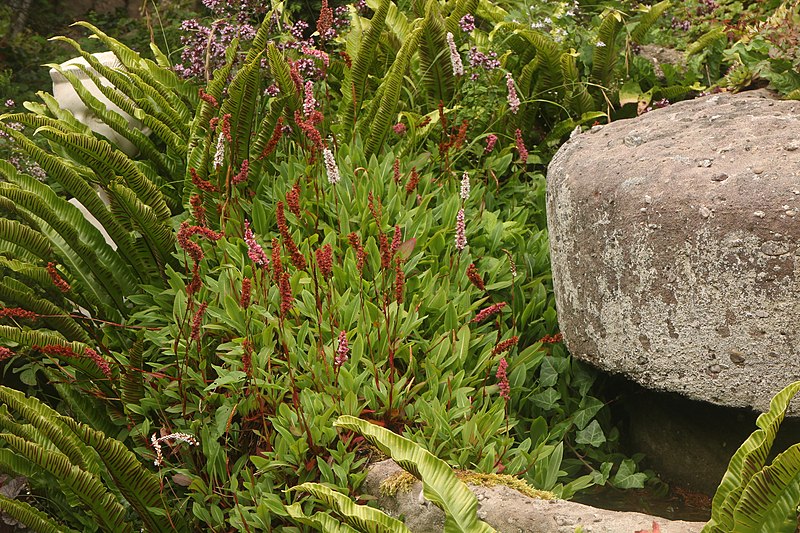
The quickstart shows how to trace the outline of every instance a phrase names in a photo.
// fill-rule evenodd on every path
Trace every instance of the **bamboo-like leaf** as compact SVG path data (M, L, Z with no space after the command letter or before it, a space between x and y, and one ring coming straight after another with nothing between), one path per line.
M306 491L321 500L337 514L341 517L343 521L357 530L366 533L411 533L409 529L400 521L391 517L379 510L370 507L357 505L346 496L324 485L316 483L305 483L288 489L290 491Z
M23 524L29 529L37 533L77 533L75 530L59 524L45 514L25 502L8 498L0 494L0 511L6 514L18 522Z
M445 513L445 533L487 533L496 531L477 517L477 499L467 486L456 477L449 465L415 443L386 429L351 416L343 415L338 418L334 426L359 433L389 456L398 464L423 482L423 493L425 497L443 509Z

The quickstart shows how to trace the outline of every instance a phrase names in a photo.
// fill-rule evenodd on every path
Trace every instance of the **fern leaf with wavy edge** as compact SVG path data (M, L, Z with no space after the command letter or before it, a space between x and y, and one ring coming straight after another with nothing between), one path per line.
M756 422L758 429L739 447L730 460L728 468L712 500L711 519L703 529L701 533L730 532L734 525L734 511L746 486L757 472L762 469L792 398L800 391L800 381L792 383L772 398L769 410L759 416Z
M0 386L0 402L29 422L39 433L47 438L56 448L61 453L68 457L73 464L96 475L98 471L97 464L89 448L74 435L70 428L59 419L60 414L42 402L26 396L20 391ZM25 438L25 436L12 432L20 437Z
M131 49L115 39L110 37L93 25L84 21L80 21L73 24L73 26L81 26L88 29L113 52L125 67L127 73L139 89L160 106L152 113L157 116L161 114L162 120L173 124L178 130L188 134L188 126L186 122L190 114L181 101L177 98L153 77L147 67L147 61L137 52ZM183 115L177 110L183 108ZM156 66L151 61L151 66Z
M52 383L65 405L76 418L107 434L118 434L121 428L112 422L109 414L114 414L117 421L124 413L117 412L115 408L120 402L110 402L106 400L101 400L76 388L73 384L65 383L62 376L46 367L44 371Z
M62 109L59 104L52 95L43 91L37 91L37 96L44 102L43 109L38 108L34 106L27 106L25 107L34 113L41 115L48 113L59 121L68 125L71 130L84 134L91 135L91 129L84 124L78 121L70 111ZM30 101L25 104L32 104Z
M127 293L133 291L137 282L135 274L131 269L107 243L98 230L86 220L78 208L55 194L51 188L24 174L8 172L4 162L0 162L0 175L5 176L14 186L0 183L0 195L12 199L18 206L27 210L30 215L42 220L55 230L80 256L86 258L87 264L96 263L103 266L91 269L97 276L108 277L108 271L113 271L113 289Z
M139 200L134 191L120 183L110 183L109 191L118 203L147 242L153 258L161 273L164 266L170 259L176 242L174 233L170 227L159 219L155 212L150 207Z
M113 494L107 491L98 478L86 471L71 463L68 457L60 452L47 450L42 446L25 440L12 434L0 433L0 439L6 442L8 446L12 448L32 462L57 477L62 485L76 495L82 503L88 507L101 526L110 531L122 533L132 533L131 523L127 521L125 509L117 501Z
M175 92L176 96L180 97L184 103L186 112L185 118L182 108L178 110L181 115L187 122L191 120L192 116L192 112L199 104L200 100L194 84L182 79L174 72L172 63L154 42L150 42L150 48L156 61L152 62L146 59L145 61L152 76L162 85Z
M53 251L48 240L39 233L15 220L0 218L0 239L16 244L24 248L46 262L53 259Z
M270 70L281 92L281 95L287 96L289 100L289 106L292 111L299 109L301 104L300 95L297 88L292 80L290 72L290 67L285 57L277 48L273 42L270 42L267 48L267 57Z
M37 319L48 327L62 334L67 340L88 343L92 341L83 327L70 317L68 312L49 301L30 293L25 293L9 286L0 279L0 298L7 306L14 305L41 315L48 315Z
M302 507L298 502L284 507L291 518L300 523L311 526L326 533L359 533L359 530L355 529L349 525L333 518L330 514L322 512L317 512L312 516L308 516L303 512Z
M340 109L342 127L342 131L348 133L354 130L355 110L361 107L368 79L369 70L375 56L375 52L380 40L380 36L386 25L386 20L391 0L382 0L375 11L367 30L362 33L362 39L356 56L353 60L353 66L348 72L342 85L343 96Z
M21 475L30 478L36 477L38 475L50 476L50 474L44 472L34 464L12 450L8 448L0 448L0 473L4 473L12 476ZM52 480L55 484L55 479Z
M138 267L140 262L130 253L133 243L132 237L115 221L95 190L74 170L65 164L61 159L46 152L37 146L24 135L0 123L0 128L15 140L16 146L22 149L47 172L49 178L53 179L75 198L98 220L114 241L123 255L134 267Z
M422 24L422 32L419 49L419 60L423 84L429 97L429 101L434 105L441 101L448 105L453 96L455 85L455 78L450 61L442 15L439 10L436 0L429 0L426 6L426 14Z
M25 502L8 498L0 494L0 511L6 514L32 531L39 533L78 533L77 531L57 523L45 514Z
M559 45L548 36L541 32L533 30L523 29L516 29L515 33L525 38L532 46L535 50L538 61L536 67L540 84L544 90L563 87L564 83L561 67L561 59L562 53ZM536 93L530 92L529 96L535 97Z
M59 356L59 361L64 365L68 365L85 374L85 378L93 380L103 393L112 397L116 396L110 386L105 383L109 380L97 367L95 363L82 355L87 345L76 341L67 341L63 337L37 330L23 330L9 326L0 326L0 338L4 338L17 343L26 347L54 345L70 347L75 353L76 357L64 356Z
M221 106L221 115L231 114L232 155L231 162L236 169L244 159L251 159L249 152L253 122L255 118L260 92L260 66L261 54L256 54L252 60L244 64L238 71L229 85L228 94Z
M64 133L47 126L38 128L37 133L42 133L51 140L60 144L78 155L87 162L98 175L105 177L108 182L113 180L118 176L122 176L130 189L135 192L141 202L151 207L160 221L170 220L171 214L160 190L139 170L130 158L108 142L75 133Z
M185 155L186 151L182 138L178 136L165 124L156 118L143 112L138 106L134 100L130 98L123 92L115 87L109 86L100 82L100 79L93 70L79 66L82 71L95 85L106 98L129 115L136 118L138 114L141 117L137 118L145 127L150 129L154 135L168 146L177 154L181 155Z
M479 0L456 0L455 5L451 13L446 17L445 24L446 31L457 34L460 28L459 24L464 15L475 13L479 3Z
M184 205L188 204L190 195L194 189L192 181L191 169L195 169L201 180L208 177L209 148L215 144L216 139L211 139L209 120L217 113L217 109L207 102L201 101L195 112L195 117L191 124L189 140L186 149L188 154L181 191ZM235 39L226 51L226 62L223 67L215 71L212 79L205 91L219 101L228 82L228 78L230 74L238 45L238 40Z
M606 88L609 84L617 58L617 37L623 26L623 18L621 12L611 9L601 16L602 20L599 28L597 37L598 41L595 45L592 57L592 68L591 75L594 80Z
M715 42L727 38L723 28L716 27L704 34L688 46L685 53L686 58L701 52L708 47L712 46Z
M630 37L633 42L641 44L646 36L648 32L658 19L671 5L670 0L663 0L656 4L643 8L647 10L639 18L638 22L630 33Z
M73 46L76 50L89 64L92 69L111 82L113 87L104 86L104 84L96 84L99 90L114 103L137 119L150 129L172 149L179 154L185 154L185 139L180 136L164 122L160 112L135 84L128 75L103 65L91 54L83 50L77 42L71 39L59 36L51 38L51 40L65 42ZM117 92L123 94L137 106L130 110L115 100L122 100L118 97L114 98L108 95ZM78 66L86 73L89 69L82 66Z
M395 434L388 430L352 416L344 415L338 418L334 426L359 433L390 457L398 464L423 482L423 495L445 511L445 532L489 533L496 531L477 517L477 499L465 484L457 478L449 465L412 441Z
M507 19L509 14L507 11L500 7L490 0L480 0L476 9L476 15L481 18L496 24Z
M128 350L127 356L128 360L121 378L121 383L120 394L123 401L123 407L128 415L138 419L139 415L128 409L128 405L139 405L140 400L144 397L144 369L143 352L144 344L142 338L136 340Z
M370 133L365 145L365 153L367 157L378 152L383 145L394 121L399 101L400 92L411 58L416 51L422 30L419 26L412 33L402 46L381 85L384 89L375 118L370 123Z
M30 263L7 258L0 256L0 266L9 270L14 273L13 277L15 281L21 281L28 289L31 285L36 284L43 288L52 283L46 269L42 267L34 265Z
M561 56L562 75L567 91L562 104L578 116L595 109L595 103L586 86L580 79L574 56L566 53Z
M260 123L251 148L251 152L254 159L253 163L258 165L258 159L269 141L279 118L283 113L286 108L286 97L279 97L270 99L267 112L262 119Z
M337 514L346 523L359 531L369 533L412 533L401 521L391 517L380 510L365 506L356 505L350 498L321 484L315 483L304 483L286 490L288 491L304 491L321 500Z
M157 148L153 142L136 127L132 127L128 120L118 113L108 108L107 104L97 99L74 74L61 68L57 65L49 65L63 75L72 86L85 106L89 109L114 131L134 145L144 157L152 161L164 174L171 174L166 156Z
M778 455L771 464L752 477L734 511L734 531L745 533L746 532L771 533L778 530L788 517L793 517L800 500L800 443L792 446L784 452Z
M666 98L671 101L677 100L693 90L691 87L679 85L674 86L664 87L653 87L653 98L654 100Z
M181 532L188 531L187 524L176 511L170 518L170 510L162 497L159 478L144 468L133 453L122 443L68 417L61 416L60 420L70 427L80 440L95 450L111 476L120 492L136 511L145 523L147 531L156 532ZM163 510L168 516L163 516L152 512L151 508Z
M394 1L390 2L388 13L386 17L386 29L391 32L400 43L404 42L413 29L413 26L406 15L398 7ZM367 4L370 9L378 10L381 0L368 0Z

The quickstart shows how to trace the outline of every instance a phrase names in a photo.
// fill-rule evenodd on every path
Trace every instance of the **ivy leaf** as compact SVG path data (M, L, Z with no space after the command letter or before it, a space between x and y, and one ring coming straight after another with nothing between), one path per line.
M577 432L576 437L576 442L580 444L585 444L594 447L598 447L607 441L602 429L598 421L594 420L583 429Z
M647 478L646 474L640 472L636 474L636 467L635 462L631 459L626 459L621 464L616 474L612 477L611 482L614 487L622 489L639 488L643 488Z

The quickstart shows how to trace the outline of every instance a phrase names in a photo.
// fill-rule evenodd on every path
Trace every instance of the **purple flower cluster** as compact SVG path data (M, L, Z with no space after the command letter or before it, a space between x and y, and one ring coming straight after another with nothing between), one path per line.
M675 17L672 17L671 22L671 28L676 30L687 31L690 29L691 25L690 21L686 20L681 20Z
M205 77L207 66L209 75L224 65L225 61L225 50L235 37L242 41L251 41L255 36L256 30L251 24L233 24L224 20L217 20L210 26L205 26L195 19L191 19L181 22L180 29L187 34L180 39L184 47L181 56L182 63L174 67L175 71L184 78Z
M476 47L472 47L468 53L469 63L470 67L475 70L482 69L486 71L491 71L500 68L500 62L497 58L497 53L493 51L489 51L487 55L479 51ZM473 80L475 80L479 77L479 72L475 72L469 77Z
M476 29L475 20L472 14L467 13L461 18L459 23L461 30L468 33Z
M699 0L699 5L697 9L697 15L701 16L704 15L709 14L716 10L719 6L715 0Z

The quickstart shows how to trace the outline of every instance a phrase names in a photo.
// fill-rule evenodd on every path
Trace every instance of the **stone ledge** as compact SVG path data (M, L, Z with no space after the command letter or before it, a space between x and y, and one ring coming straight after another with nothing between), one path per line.
M650 531L656 522L660 528L661 533L699 533L705 523L697 522L673 521L641 513L610 511L562 500L547 500L531 498L505 486L486 487L470 485L479 502L478 516L501 533L574 533L579 526L586 533L634 533L640 531ZM385 480L397 475L402 469L389 459L372 465L362 490L367 494L376 497L379 507L395 516L404 518L406 524L413 533L438 533L443 530L444 516L442 510L422 497L422 482L415 482L407 492L398 491L394 496L381 495L380 487Z

